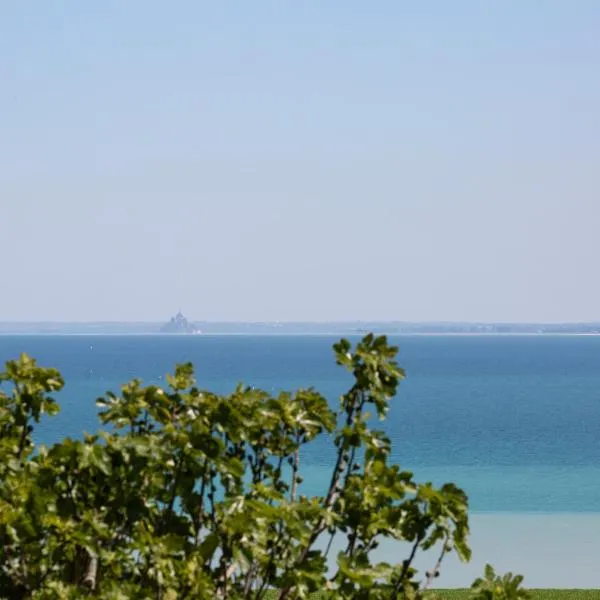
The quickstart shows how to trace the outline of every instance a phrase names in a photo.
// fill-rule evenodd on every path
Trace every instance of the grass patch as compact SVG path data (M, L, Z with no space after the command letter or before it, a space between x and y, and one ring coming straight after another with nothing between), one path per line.
M600 600L600 590L572 589L531 589L532 600ZM440 600L467 600L471 591L467 589L453 589L451 590L433 590Z
M600 600L600 590L592 589L530 589L532 596L531 600ZM470 589L452 589L448 590L431 590L439 600L468 600L470 593ZM312 600L328 600L328 595L324 592L313 594ZM266 596L269 600L277 598L275 593L271 596Z

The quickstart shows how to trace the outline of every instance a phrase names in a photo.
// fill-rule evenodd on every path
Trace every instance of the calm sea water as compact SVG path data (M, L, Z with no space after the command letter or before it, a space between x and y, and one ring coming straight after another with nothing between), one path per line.
M471 565L446 569L439 585L467 585L489 560L500 569L526 573L529 586L600 587L600 574L595 561L600 552L600 337L570 336L499 336L479 337L407 336L390 339L400 346L399 362L408 372L384 426L393 440L395 459L415 473L418 480L455 481L465 488L471 499L474 560ZM321 336L0 336L0 362L27 352L44 365L60 368L67 385L59 397L63 410L57 418L44 420L37 432L38 442L51 443L66 435L75 437L97 430L95 398L136 376L148 383L161 383L177 362L193 361L201 387L228 393L239 381L274 392L313 385L336 404L350 377L334 363L331 347L337 338ZM325 481L332 458L325 443L302 455L307 493L316 492Z
M414 470L419 479L460 482L470 494L473 511L600 512L600 337L570 336L467 336L461 337L409 336L390 339L400 347L399 361L408 373L384 426L393 440L394 458L405 467ZM1 336L0 358L2 362L24 351L37 358L42 365L59 367L67 383L59 397L63 410L56 419L48 419L38 428L38 441L48 443L67 435L76 436L97 430L95 399L107 390L116 390L133 376L148 382L161 383L177 362L193 361L201 387L228 393L239 381L274 392L312 384L336 404L350 377L334 362L331 346L337 339L319 336ZM309 493L324 481L332 460L329 443L322 443L302 456Z

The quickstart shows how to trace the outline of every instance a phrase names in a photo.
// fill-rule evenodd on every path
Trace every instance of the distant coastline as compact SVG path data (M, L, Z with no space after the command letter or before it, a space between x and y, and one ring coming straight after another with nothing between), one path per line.
M600 335L600 322L582 323L473 323L459 322L419 323L397 322L220 322L191 321L184 327L165 328L164 322L97 322L83 323L19 322L0 322L0 335L153 335L163 331L162 336L200 333L207 335L360 335L370 332L392 335L466 336L505 335L584 335L589 336Z

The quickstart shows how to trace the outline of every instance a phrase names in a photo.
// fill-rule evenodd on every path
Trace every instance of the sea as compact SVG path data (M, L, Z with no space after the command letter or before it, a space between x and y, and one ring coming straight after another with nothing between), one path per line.
M452 481L464 488L470 497L473 560L465 565L450 557L443 565L438 587L468 586L488 562L499 572L523 573L528 587L600 588L600 337L580 335L409 335L389 337L399 348L398 361L407 374L382 426L393 440L393 460L414 473L417 480L438 483ZM340 394L350 385L350 376L335 364L332 345L339 338L326 335L208 335L186 336L152 335L0 335L0 364L26 351L42 365L59 368L66 381L65 389L57 396L63 410L56 418L45 418L36 431L36 442L50 444L66 436L76 437L98 430L96 398L136 377L147 383L165 385L165 375L178 363L192 361L200 387L221 393L231 392L239 382L272 392L313 386L337 406ZM318 493L326 481L334 459L329 439L321 441L303 453L304 494ZM404 550L384 543L378 551L380 560L400 561ZM432 567L437 557L423 554L416 563L422 570Z

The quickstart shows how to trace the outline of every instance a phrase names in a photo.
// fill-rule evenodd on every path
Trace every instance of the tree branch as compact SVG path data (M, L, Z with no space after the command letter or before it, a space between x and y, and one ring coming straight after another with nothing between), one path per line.
M177 490L181 476L182 472L183 462L183 454L180 454L177 459L176 471L175 473L171 495L167 509L163 520L161 529L164 531L169 523L171 519L173 512L174 505L177 495Z
M433 580L439 576L442 563L445 556L447 552L448 536L447 536L443 543L441 552L435 565L433 569L427 571L427 576L426 581L422 589L425 590L432 584Z
M403 584L407 574L414 559L419 546L424 536L418 535L414 543L410 554L408 558L403 561L403 567L398 579L398 580L393 588L392 593L390 596L390 600L395 600L402 584Z
M82 584L86 587L92 591L96 589L96 585L98 566L98 560L96 554L88 550L85 550L88 556L88 560L86 568L82 580Z
M293 504L296 500L297 488L297 475L299 468L299 448L297 447L294 455L294 459L292 467L292 481L290 497L290 500Z

